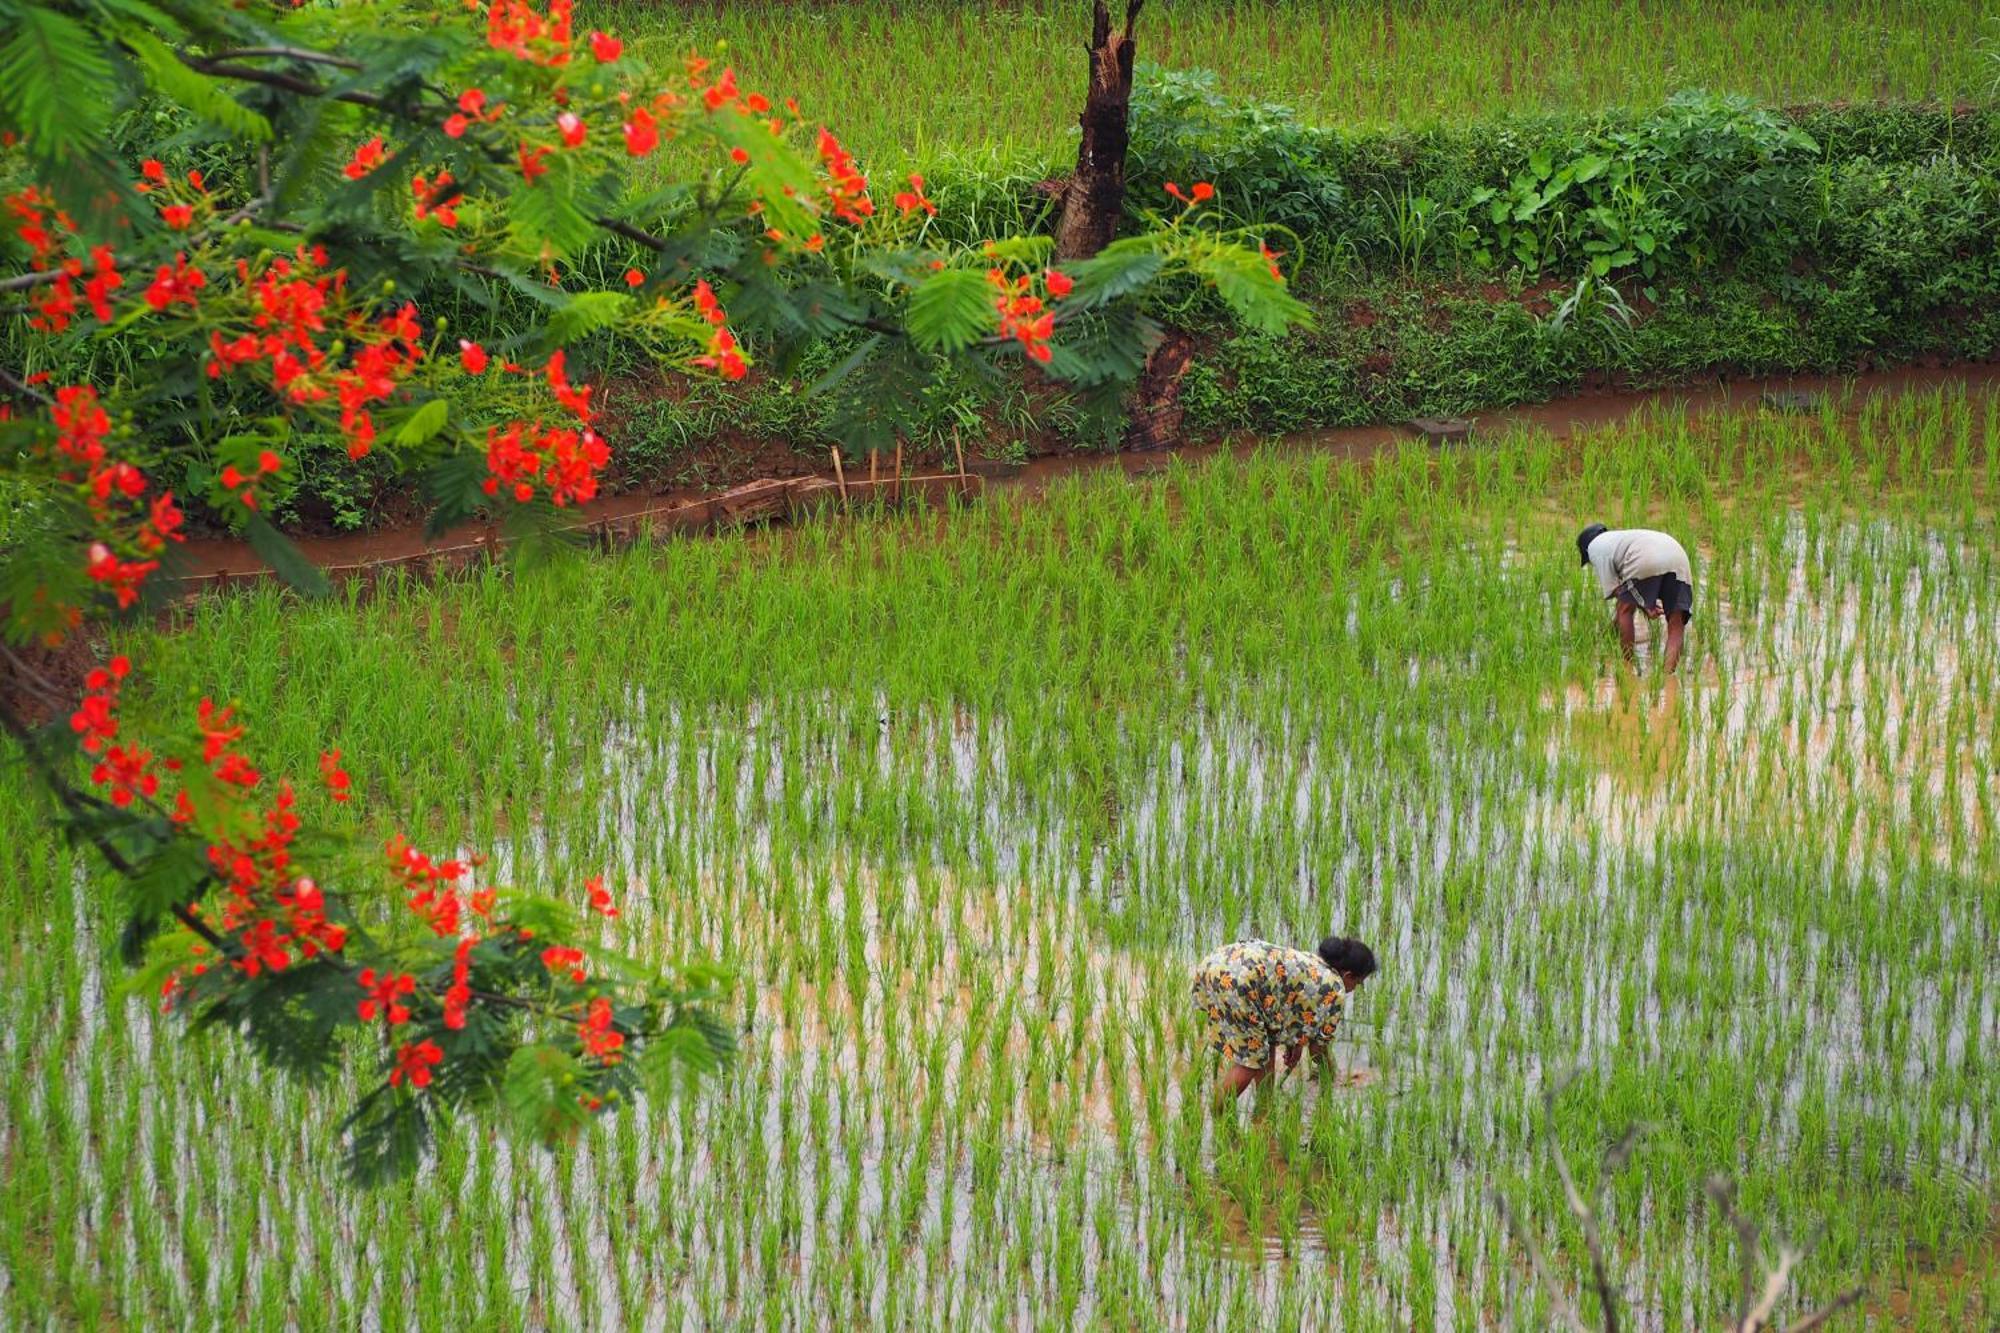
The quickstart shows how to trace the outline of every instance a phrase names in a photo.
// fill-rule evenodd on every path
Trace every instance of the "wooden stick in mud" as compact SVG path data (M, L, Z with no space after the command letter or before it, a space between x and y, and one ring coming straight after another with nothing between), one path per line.
M894 482L893 501L900 503L902 491L903 457L903 443L899 436L896 448L893 468Z
M839 493L844 504L848 498L848 493L844 475L840 450L837 445L830 449Z
M872 448L869 453L869 481L871 497L876 493L877 483L878 451Z
M952 435L957 466L957 474L962 481L966 474L960 432L955 426Z

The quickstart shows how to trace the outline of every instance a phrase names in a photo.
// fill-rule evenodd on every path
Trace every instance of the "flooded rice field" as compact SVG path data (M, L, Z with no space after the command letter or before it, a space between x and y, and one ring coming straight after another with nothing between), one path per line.
M1787 1313L1866 1282L1853 1327L1987 1328L2000 1314L1993 1231L2000 1079L2000 762L1994 745L2000 602L1993 508L2000 439L1990 407L1940 393L1814 418L1659 419L1562 445L1531 434L1444 456L1218 458L1146 481L1082 478L1019 506L635 551L283 615L266 593L215 600L174 633L136 640L163 697L220 677L258 719L273 757L301 765L337 742L364 788L351 823L363 842L402 826L491 855L502 882L569 883L603 872L624 909L604 941L632 954L723 957L737 968L738 1063L673 1100L630 1105L554 1153L477 1124L443 1136L415 1182L363 1192L338 1179L334 1147L354 1086L301 1087L257 1068L227 1033L191 1034L126 984L89 866L39 832L20 773L0 778L10 1005L0 1027L8 1100L0 1136L0 1327L109 1324L297 1328L1546 1328L1552 1314L1488 1197L1501 1188L1541 1227L1572 1289L1586 1270L1544 1147L1549 1131L1581 1162L1634 1124L1645 1132L1604 1204L1616 1285L1637 1328L1716 1325L1734 1305L1737 1257L1701 1186L1722 1171L1775 1233L1820 1236ZM1330 930L1370 942L1383 969L1354 999L1331 1081L1298 1076L1221 1113L1188 968L1215 944L1255 936L1309 947ZM1663 681L1650 643L1627 668L1570 537L1588 520L1669 528L1694 552L1697 605L1682 675Z

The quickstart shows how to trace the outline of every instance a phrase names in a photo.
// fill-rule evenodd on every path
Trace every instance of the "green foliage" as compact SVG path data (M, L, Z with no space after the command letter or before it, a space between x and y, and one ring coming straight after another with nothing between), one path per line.
M908 306L908 330L917 347L929 353L961 352L992 332L998 324L993 304L994 291L983 274L969 269L943 268L924 279L913 289Z

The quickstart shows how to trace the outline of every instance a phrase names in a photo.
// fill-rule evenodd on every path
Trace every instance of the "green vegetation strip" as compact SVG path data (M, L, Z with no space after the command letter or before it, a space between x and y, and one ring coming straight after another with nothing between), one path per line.
M1546 1227L1562 1210L1535 1139L1541 1087L1580 1065L1555 1127L1577 1161L1634 1121L1651 1127L1607 1202L1619 1287L1665 1326L1716 1325L1734 1285L1729 1237L1696 1204L1708 1171L1736 1173L1748 1212L1798 1236L1825 1225L1800 1300L1859 1281L1917 1328L1980 1328L2000 1310L2000 1274L1977 1258L1993 1204L2000 774L1992 740L2000 665L2000 414L1947 393L1807 416L1662 418L1571 445L1529 435L1436 454L1414 448L1365 463L1272 453L1181 468L1139 485L1099 476L1059 485L1039 502L671 545L305 606L266 592L206 600L178 634L133 638L155 708L209 685L241 697L272 760L302 770L330 743L372 784L340 818L371 839L400 824L495 855L500 878L607 874L625 914L606 928L640 950L715 950L743 968L746 1058L691 1101L622 1111L558 1157L477 1133L445 1139L430 1178L357 1195L319 1166L350 1088L237 1087L243 1053L222 1032L191 1040L119 990L98 882L49 838L18 768L0 769L0 927L15 1001L0 1022L0 1325L508 1327L517 1324L1000 1327L1030 1310L1051 1326L1547 1327L1482 1190L1502 1184ZM1334 927L1372 942L1384 961L1336 1051L1358 1086L1288 1088L1267 1119L1216 1119L1185 970L1208 946L1243 934L1306 942ZM1695 551L1698 609L1679 686L1627 673L1569 538L1586 519L1668 527ZM1564 1231L1555 1258L1574 1274L1582 1250Z

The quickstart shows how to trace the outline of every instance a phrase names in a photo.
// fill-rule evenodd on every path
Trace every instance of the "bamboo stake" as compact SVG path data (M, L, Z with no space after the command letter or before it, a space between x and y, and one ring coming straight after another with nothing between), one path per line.
M900 504L902 496L903 454L903 443L899 436L895 452L893 469L894 483L893 501Z
M954 448L957 465L957 475L962 481L966 475L963 455L961 435L957 427L954 427L952 434Z
M844 505L848 498L847 486L844 477L841 455L838 446L834 446L830 450L838 488L840 496Z

